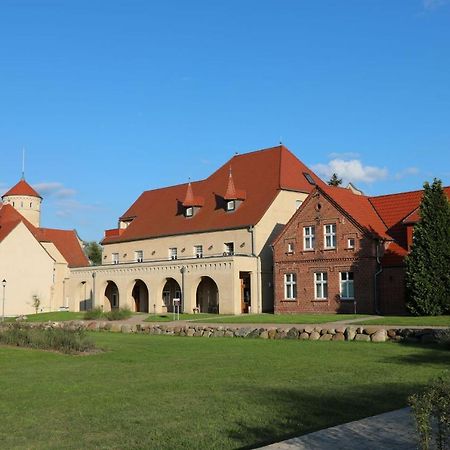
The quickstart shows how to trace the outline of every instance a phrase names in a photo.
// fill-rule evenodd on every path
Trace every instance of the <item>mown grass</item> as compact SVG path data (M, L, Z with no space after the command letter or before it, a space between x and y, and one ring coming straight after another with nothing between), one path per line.
M414 326L437 326L450 327L450 315L444 315L442 316L386 316L382 318L358 322L358 324L383 325Z
M207 318L213 318L215 319L221 317L216 314L198 313L199 314L181 313L180 312L179 317L180 320L192 320L199 321L203 320ZM162 314L150 314L145 320L145 322L169 322L174 321L174 316L173 313L166 313ZM178 315L176 315L175 320L178 320Z
M84 313L82 312L56 311L58 312L51 312L34 314L26 315L27 319L26 322L45 322L50 321L57 322L75 320L82 320L84 317ZM15 322L17 318L9 318L5 321L10 322Z
M244 323L253 323L258 324L262 323L285 324L316 324L363 318L367 317L367 315L353 314L276 314L264 313L262 314L249 314L223 317L218 315L213 316L213 319L206 320L202 320L199 322L224 323Z
M257 446L405 406L407 397L448 366L449 352L429 347L416 347L392 343L379 344L352 342L318 342L279 340L209 339L104 333L93 334L96 344L108 351L81 358L31 350L5 347L0 348L0 417L0 430L3 448L62 449L88 448L167 449L231 449Z

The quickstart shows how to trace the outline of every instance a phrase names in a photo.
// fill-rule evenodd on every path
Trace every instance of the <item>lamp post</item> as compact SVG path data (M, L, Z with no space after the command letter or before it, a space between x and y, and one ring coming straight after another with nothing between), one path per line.
M2 288L3 292L2 299L2 322L4 321L5 315L4 317L5 299L5 292L7 283L6 279L3 279L2 282Z
M186 267L184 266L182 266L180 270L182 277L181 296L181 311L184 312L185 312L184 292L185 288L185 277Z

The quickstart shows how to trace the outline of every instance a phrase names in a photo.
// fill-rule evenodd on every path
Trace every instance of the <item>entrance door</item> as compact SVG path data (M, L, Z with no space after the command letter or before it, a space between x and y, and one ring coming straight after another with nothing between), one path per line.
M241 295L241 313L249 313L251 310L251 300L250 277L250 272L240 272Z

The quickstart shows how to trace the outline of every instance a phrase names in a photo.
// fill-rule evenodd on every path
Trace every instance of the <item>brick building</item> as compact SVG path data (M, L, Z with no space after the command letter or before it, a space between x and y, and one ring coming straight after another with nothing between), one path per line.
M405 273L404 258L411 247L413 226L419 219L418 210L423 191L417 191L374 197L361 196L356 190L331 187L317 186L290 220L273 244L274 254L275 313L311 312L348 312L392 314L405 312L405 300L404 279ZM445 188L445 192L450 196L450 188Z

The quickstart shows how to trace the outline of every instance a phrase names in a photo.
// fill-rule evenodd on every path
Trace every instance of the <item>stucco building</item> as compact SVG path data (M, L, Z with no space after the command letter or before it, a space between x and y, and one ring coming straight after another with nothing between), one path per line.
M411 247L414 224L420 219L418 211L423 191L408 192L374 197L363 196L358 190L326 186L317 186L294 215L274 242L274 260L275 312L282 313L307 312L347 312L392 314L405 312L405 268L404 259ZM446 195L450 197L450 188L445 188Z
M225 314L235 314L273 310L273 259L271 242L316 185L322 186L323 182L293 154L285 146L280 146L235 156L204 180L144 192L119 219L117 227L106 231L103 241L103 264L97 267L71 269L72 310L90 303L105 309L127 307L135 311L163 313L172 311L175 298L180 300L181 311L190 312L196 311Z
M16 185L3 195L0 205L0 281L5 280L4 316L35 313L35 309L33 305L35 299L40 299L39 311L45 311L57 310L63 307L69 307L70 289L69 283L71 267L89 266L88 261L82 250L81 243L75 231L44 228L40 228L41 197L23 178ZM3 314L3 291L0 300Z

